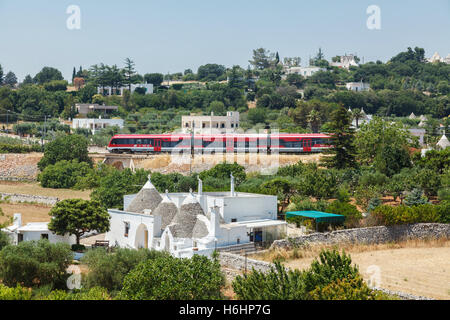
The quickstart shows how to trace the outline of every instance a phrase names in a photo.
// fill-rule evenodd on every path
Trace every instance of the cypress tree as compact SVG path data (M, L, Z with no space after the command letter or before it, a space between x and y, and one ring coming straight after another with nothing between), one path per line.
M323 164L327 167L340 169L349 168L353 168L357 166L356 159L356 152L354 144L354 137L355 133L353 128L351 126L352 123L350 114L346 108L341 105L338 109L333 112L331 116L330 131L332 137L331 142L332 147L324 154L326 154L323 160Z

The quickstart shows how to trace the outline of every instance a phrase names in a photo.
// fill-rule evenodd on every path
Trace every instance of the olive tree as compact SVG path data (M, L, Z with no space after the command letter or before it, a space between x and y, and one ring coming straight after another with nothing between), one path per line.
M97 201L90 201L79 199L69 199L57 203L55 207L53 207L49 214L53 217L49 225L49 229L59 235L71 234L76 236L76 240L78 245L80 244L80 238L85 234L92 231L96 231L100 233L108 232L110 227L110 217L106 209Z

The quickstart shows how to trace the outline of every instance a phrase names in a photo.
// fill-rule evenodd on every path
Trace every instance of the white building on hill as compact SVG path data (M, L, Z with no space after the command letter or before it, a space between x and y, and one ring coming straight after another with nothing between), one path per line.
M324 68L313 66L309 66L307 67L291 67L286 69L286 73L287 75L292 74L298 74L306 78L310 77L316 73L320 71L326 71L326 69Z
M351 91L360 92L365 91L369 91L370 89L370 85L369 83L359 82L348 82L350 83L346 83L346 86L347 90Z
M286 222L277 220L277 196L254 194L234 192L234 177L231 178L231 192L222 192L202 193L202 180L199 180L198 193L168 193L160 195L149 179L138 194L124 197L124 211L113 209L108 210L111 217L111 227L106 236L111 245L130 248L148 248L169 252L176 257L191 257L195 254L206 255L210 256L215 249L258 242L269 242L286 237Z
M207 116L198 116L196 115L182 116L182 133L208 134L229 133L235 132L239 128L240 124L240 116L239 112L235 111L229 111L226 116L215 116L213 112Z
M333 66L340 68L343 68L349 70L351 66L359 67L358 66L360 65L356 62L355 57L355 55L351 54L349 55L340 56L340 61L338 62L331 62L330 65Z
M88 129L93 133L91 134L95 134L96 132L111 126L117 126L122 129L124 126L124 120L122 119L102 119L101 117L97 119L93 118L94 119L85 118L81 119L79 118L74 118L72 121L72 129L82 128L87 129Z

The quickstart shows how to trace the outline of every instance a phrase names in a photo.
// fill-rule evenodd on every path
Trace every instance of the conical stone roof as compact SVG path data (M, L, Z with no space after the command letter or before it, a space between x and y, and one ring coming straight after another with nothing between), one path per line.
M208 236L209 232L206 222L202 220L197 218L196 224L195 225L193 229L193 238L200 239L205 237Z
M193 194L191 192L183 202L179 211L174 220L175 225L176 223L175 232L175 237L180 238L192 238L194 228L197 222L197 215L205 215L203 210L200 204Z
M447 149L445 148L450 147L450 141L448 139L445 134L444 134L440 141L436 144L439 146L443 149Z
M174 202L171 200L166 191L166 194L162 196L162 201L154 211L153 214L155 216L161 216L161 229L165 229L168 225L170 225L178 213L178 209Z
M147 183L144 186L139 192L127 208L125 208L125 211L137 213L144 213L145 210L150 210L153 212L161 202L162 198L161 196L149 179Z

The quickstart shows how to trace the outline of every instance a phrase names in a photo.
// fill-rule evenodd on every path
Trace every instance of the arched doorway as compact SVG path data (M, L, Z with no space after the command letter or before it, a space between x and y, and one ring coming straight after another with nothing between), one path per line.
M148 248L149 246L148 242L149 238L149 233L147 227L143 224L141 224L138 228L136 232L135 245L136 248L139 249L144 248Z

